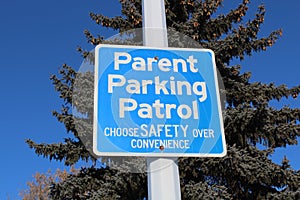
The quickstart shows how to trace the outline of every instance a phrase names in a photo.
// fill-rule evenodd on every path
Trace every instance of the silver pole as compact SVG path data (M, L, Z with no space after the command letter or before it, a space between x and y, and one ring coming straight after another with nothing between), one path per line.
M148 200L181 200L180 184L179 173L177 162L177 158L147 158L148 182ZM160 47L168 47L167 31L164 0L142 0L143 14L143 46Z

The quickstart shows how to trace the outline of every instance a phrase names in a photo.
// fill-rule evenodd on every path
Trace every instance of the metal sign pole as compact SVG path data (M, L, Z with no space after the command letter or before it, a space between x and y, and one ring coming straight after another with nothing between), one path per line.
M176 158L147 158L148 182L148 200L181 200L180 185L179 172ZM142 0L143 14L143 46L160 47L168 47L167 32L166 21L164 0Z

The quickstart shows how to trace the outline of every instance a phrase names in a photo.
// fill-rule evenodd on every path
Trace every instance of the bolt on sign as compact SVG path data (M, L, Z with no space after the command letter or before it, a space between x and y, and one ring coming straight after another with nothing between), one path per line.
M101 156L138 156L161 157L205 157L224 156L226 152L225 140L214 54L211 50L205 49L158 48L138 46L98 45L95 51L95 78L93 148L95 154Z

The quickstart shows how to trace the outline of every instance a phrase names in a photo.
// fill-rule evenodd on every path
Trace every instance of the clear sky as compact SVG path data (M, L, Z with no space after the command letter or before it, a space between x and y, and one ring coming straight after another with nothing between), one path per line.
M25 139L30 138L37 142L51 143L61 141L66 136L64 128L51 114L51 110L59 110L62 103L54 89L49 78L51 74L57 74L58 70L62 64L67 63L78 70L82 60L75 48L79 45L89 50L91 46L87 44L83 33L84 29L89 29L96 34L100 33L106 37L112 36L114 33L105 29L101 29L92 22L88 15L90 11L98 12L110 16L120 13L117 0L91 0L87 1L73 0L46 0L42 1L34 0L12 0L2 2L0 8L0 57L1 75L0 82L1 100L0 109L1 113L0 120L0 154L1 158L0 177L0 199L17 199L18 192L25 187L25 182L32 179L32 175L36 172L46 172L49 168L54 169L64 166L60 163L39 157L25 144ZM300 1L296 0L275 1L264 0L267 12L261 35L264 36L271 31L279 28L283 28L283 37L270 49L266 52L256 54L242 62L243 71L252 71L252 81L260 81L266 83L274 82L278 85L285 84L292 86L300 84L299 78L300 68L298 61L300 53L299 47L300 23ZM296 169L300 170L300 162L297 157L300 152L300 146L277 150L273 157L274 161L280 162L285 153L291 161L292 166ZM288 104L294 107L300 107L300 98L284 101L280 104L274 103L274 106ZM232 7L243 0L224 0L225 10ZM252 1L250 12L253 14L261 0Z

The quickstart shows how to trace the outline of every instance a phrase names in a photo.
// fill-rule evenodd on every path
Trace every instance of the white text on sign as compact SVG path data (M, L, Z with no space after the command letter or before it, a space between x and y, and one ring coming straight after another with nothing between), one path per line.
M160 76L155 76L153 80L145 79L147 80L128 79L128 81L124 75L116 74L108 74L108 87L107 89L108 93L113 93L114 88L120 88L125 90L129 94L148 94L149 89L153 89L155 95L197 95L200 103L207 99L206 83L203 81L196 81L192 83L181 80L175 80L175 76L170 76L169 80L160 80ZM172 110L176 111L177 116L183 119L188 119L192 117L194 119L199 119L198 106L197 101L192 101L190 105L184 104L178 105L161 103L159 99L155 100L152 104L146 103L138 103L135 99L129 98L119 98L119 117L124 118L126 112L137 112L140 118L147 118L151 119L154 116L161 119L163 118L170 119L172 118ZM192 54L186 59L179 58L171 60L167 58L152 58L132 57L128 52L114 52L114 70L117 71L121 68L130 65L132 70L137 71L153 71L153 63L157 63L158 69L162 72L171 72L169 71L184 73L188 72L197 73L198 69L195 64L199 62Z

